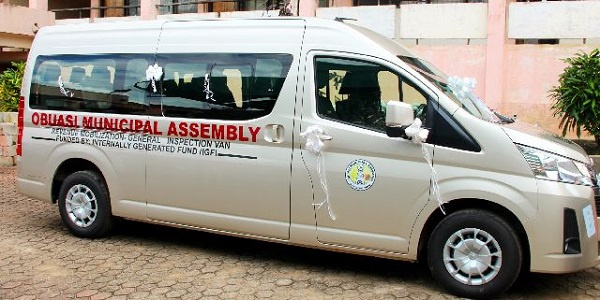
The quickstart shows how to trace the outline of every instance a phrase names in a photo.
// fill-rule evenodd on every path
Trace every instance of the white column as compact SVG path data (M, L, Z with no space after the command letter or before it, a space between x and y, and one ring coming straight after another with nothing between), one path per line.
M506 31L506 18L507 0L490 0L488 4L488 31L486 53L485 88L485 100L490 107L497 108L501 106L503 99L505 68L505 53L507 36Z
M159 2L159 0L141 0L140 3L140 14L142 19L145 20L154 20L157 18L158 14L158 10L156 6Z
M46 11L48 10L48 0L29 0L29 8Z
M92 20L100 17L100 10L96 9L90 9L90 19ZM100 6L100 0L90 0L90 8L96 8Z

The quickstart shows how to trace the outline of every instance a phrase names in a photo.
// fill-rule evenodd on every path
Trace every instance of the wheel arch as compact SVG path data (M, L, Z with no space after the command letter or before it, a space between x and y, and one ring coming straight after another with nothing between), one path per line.
M52 179L51 191L51 195L52 203L56 204L58 199L59 192L63 182L67 176L76 172L81 171L87 170L96 172L105 182L106 185L106 180L103 173L101 171L94 163L88 160L81 158L71 158L64 161L57 167Z
M471 209L481 209L495 214L511 225L517 234L523 250L523 260L522 271L530 269L530 247L527 234L525 228L520 220L512 211L505 207L496 203L486 200L470 198L457 199L444 204L444 208L446 215L438 208L431 213L421 231L418 244L417 257L418 261L426 261L427 257L427 244L434 229L445 216L460 210Z

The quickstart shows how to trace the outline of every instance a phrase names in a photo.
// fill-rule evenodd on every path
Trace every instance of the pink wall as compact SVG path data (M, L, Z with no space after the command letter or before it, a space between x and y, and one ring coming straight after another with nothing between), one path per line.
M588 52L597 47L589 45L507 45L506 60L504 95L500 110L504 112L518 114L519 119L542 127L553 132L560 133L558 118L553 117L551 109L552 101L549 94L549 90L558 83L558 77L567 65L560 60L571 56L580 51Z
M489 1L488 6L487 40L486 57L485 93L483 96L491 107L496 107L500 106L504 99L504 91L502 87L504 82L503 72L507 66L505 62L505 56L507 40L506 37L506 11L507 5L506 1Z
M156 19L158 14L158 10L154 2L155 1L147 1L142 0L141 2L140 0L140 15L143 20L152 20Z
M314 17L316 13L316 10L318 6L317 0L302 0L304 1L299 1L299 4L298 15L304 17Z
M48 9L48 0L29 0L29 8L35 9L43 11L47 11Z
M54 14L55 13L21 6L13 6L5 4L0 4L0 33L7 33L13 35L17 35L21 37L27 37L33 39L34 33L33 31L35 22L40 27L51 25L54 25Z
M549 90L558 83L558 77L566 65L560 60L571 56L580 51L589 52L597 47L589 45L506 45L504 56L503 69L500 74L501 80L495 78L487 81L498 85L493 87L494 90L501 90L501 98L497 102L485 100L491 107L509 116L516 114L520 120L528 123L535 124L547 130L557 133L562 133L558 126L559 120L552 115L552 101L549 95ZM431 62L449 76L471 77L477 80L475 92L480 97L485 97L486 86L486 53L487 49L485 45L455 46L414 46L408 47L420 56ZM568 137L574 137L573 133Z
M475 93L481 97L483 97L485 90L485 75L486 49L486 45L453 45L451 46L410 46L410 50L433 64L444 73L450 76L468 77L475 78L477 82L475 90Z

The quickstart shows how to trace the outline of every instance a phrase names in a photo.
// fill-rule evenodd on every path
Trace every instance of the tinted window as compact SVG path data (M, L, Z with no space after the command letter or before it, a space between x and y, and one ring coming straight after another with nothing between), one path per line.
M152 103L161 106L160 110L164 116L173 117L243 120L265 116L271 112L279 95L292 61L292 56L288 54L162 54L157 58L158 64L164 69L164 76L161 87L161 101L152 101Z
M38 109L97 112L125 114L145 114L147 110L146 100L145 79L145 71L151 60L151 55L130 55L118 54L116 55L73 55L39 56L36 61L30 94L30 107Z
M427 98L425 94L409 81L386 67L375 63L357 60L325 57L316 57L315 62L315 73L317 111L318 115L325 118L337 120L363 127L380 131L385 131L385 107L389 101L401 101L411 104L415 112L415 116L421 118L425 123Z
M111 55L71 55L41 56L37 59L31 86L30 107L38 109L128 114L147 114L151 104L150 114L176 117L243 120L260 117L268 114L272 111L290 67L292 56L288 54L173 54L161 55L155 60L152 55L109 54ZM162 68L162 76L154 82L146 80L146 70L155 63Z

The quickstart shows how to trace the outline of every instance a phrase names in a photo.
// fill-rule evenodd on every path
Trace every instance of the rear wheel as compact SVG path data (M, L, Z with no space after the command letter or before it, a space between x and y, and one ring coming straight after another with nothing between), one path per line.
M93 171L79 171L70 175L64 180L59 193L58 205L60 214L63 222L72 233L77 236L87 238L95 238L103 236L112 228L113 219L111 215L109 195L106 186L102 177Z
M433 231L428 244L428 262L432 275L449 291L459 296L473 298L487 298L506 291L516 280L519 276L523 260L522 248L517 235L510 225L501 218L494 214L483 210L463 210L451 214L442 220Z

